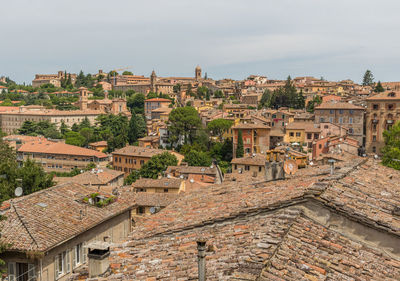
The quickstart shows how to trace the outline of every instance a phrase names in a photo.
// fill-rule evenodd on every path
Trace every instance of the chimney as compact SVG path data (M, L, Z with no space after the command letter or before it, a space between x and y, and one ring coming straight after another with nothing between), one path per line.
M330 164L331 169L330 170L330 174L333 175L334 173L334 163L337 162L333 159L329 159L328 161Z
M197 241L198 259L198 280L201 281L205 281L206 279L206 267L205 263L206 249L206 240L202 239L200 239Z
M88 245L88 260L89 278L93 278L96 277L101 276L109 270L109 263L110 247L109 243L105 242L96 241Z

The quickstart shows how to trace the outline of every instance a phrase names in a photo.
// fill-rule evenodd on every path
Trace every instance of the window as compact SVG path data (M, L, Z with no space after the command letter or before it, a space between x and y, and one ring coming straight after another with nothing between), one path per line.
M140 160L140 166L144 165L144 160Z
M262 167L260 165L258 170L259 170L260 173L262 171Z
M334 114L334 110L332 108L330 111L330 114Z
M329 117L329 122L332 123L333 123L333 117Z
M249 165L245 165L245 170L248 171L250 170L250 166Z
M9 262L8 265L8 280L11 281L26 281L24 280L31 281L35 281L36 279L36 272L35 265L33 264L23 263Z
M322 117L320 117L320 121L321 123L325 122L325 119Z
M294 132L290 132L289 135L291 137L295 136L294 135Z
M69 252L65 251L56 256L55 259L55 275L56 279L57 279L66 274L70 272L70 261Z
M388 110L393 110L394 108L394 104L388 104Z
M379 105L377 104L373 104L373 110L378 110L379 109Z
M319 134L317 133L314 134L314 139L318 139L319 138Z
M319 144L318 148L319 147L320 150L322 148L322 144Z
M349 124L352 124L353 122L353 118L351 116L349 119Z
M237 170L237 164L235 164L234 167L235 170Z
M250 144L251 143L251 139L249 138L247 138L246 141L247 144Z
M312 134L311 133L307 133L307 139L311 139L312 138Z
M376 153L376 147L375 146L373 147L372 148L373 153Z
M324 128L327 129L330 127L328 125L324 125Z
M339 114L343 114L343 109L340 109L339 112Z
M354 129L353 128L349 128L349 134L353 134L354 133Z
M73 267L75 268L83 263L83 251L82 242L74 247L73 258Z
M301 135L301 133L300 132L296 132L296 137L300 137Z
M373 142L376 142L377 139L375 134L372 139Z
M169 189L168 188L164 188L164 193L168 193L169 191Z
M144 206L140 206L136 209L138 215L139 214L144 214L145 212L145 207Z
M343 122L343 117L339 117L339 123L342 124Z

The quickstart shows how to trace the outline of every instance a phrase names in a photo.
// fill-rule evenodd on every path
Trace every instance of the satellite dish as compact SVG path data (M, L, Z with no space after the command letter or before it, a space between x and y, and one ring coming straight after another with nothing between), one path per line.
M150 209L150 213L153 214L157 211L156 210L155 207L151 207Z
M194 180L192 179L190 179L190 183L194 183Z
M292 175L296 173L298 169L298 166L294 160L287 160L286 162L285 160L284 166L284 170L286 174Z
M23 195L23 191L22 187L18 187L14 190L16 191L14 192L16 197L19 197Z

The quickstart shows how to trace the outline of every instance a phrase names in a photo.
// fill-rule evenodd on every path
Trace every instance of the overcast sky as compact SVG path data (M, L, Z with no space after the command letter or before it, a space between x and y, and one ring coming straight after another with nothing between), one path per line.
M34 0L9 0L0 2L0 76L5 75L19 82L31 82L35 73L54 73L58 70L95 73L99 69L108 70L130 66L132 73L149 76L153 68L159 76L193 76L197 64L214 79L229 78L242 79L251 74L265 75L272 79L309 75L330 80L352 79L359 83L366 69L371 69L376 79L384 81L400 81L400 61L400 0L394 0L237 0L154 0L150 1L122 0Z

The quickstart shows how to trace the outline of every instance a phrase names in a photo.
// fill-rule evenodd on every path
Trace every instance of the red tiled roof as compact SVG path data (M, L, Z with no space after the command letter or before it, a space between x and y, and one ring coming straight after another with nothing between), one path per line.
M319 105L320 106L315 107L315 110L324 109L347 109L360 110L364 110L364 108L360 106L357 106L353 104L345 102L331 101L327 101L329 102L324 102Z
M172 102L171 100L163 98L154 98L150 99L146 99L145 102Z
M22 145L18 150L18 152L31 153L36 153L55 154L66 155L91 156L99 158L105 158L109 156L101 152L94 150L80 147L59 142L55 142L44 140L42 141L36 141L28 142Z

